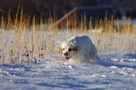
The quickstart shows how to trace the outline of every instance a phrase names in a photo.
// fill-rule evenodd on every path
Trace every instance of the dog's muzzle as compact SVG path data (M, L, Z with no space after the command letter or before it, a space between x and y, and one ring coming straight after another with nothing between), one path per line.
M68 60L72 57L65 57L66 60Z

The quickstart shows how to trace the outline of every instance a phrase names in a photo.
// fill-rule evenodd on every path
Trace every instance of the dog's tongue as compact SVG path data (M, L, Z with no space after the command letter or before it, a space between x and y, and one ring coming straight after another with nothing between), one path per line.
M70 57L65 57L66 60L70 59L68 58Z

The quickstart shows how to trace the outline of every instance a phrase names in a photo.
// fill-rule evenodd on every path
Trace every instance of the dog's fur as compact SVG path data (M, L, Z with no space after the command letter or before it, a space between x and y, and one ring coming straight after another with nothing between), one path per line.
M73 37L66 41L62 42L59 46L59 52L61 55L62 53L66 60L67 60L72 63L88 63L92 61L93 62L97 62L99 61L99 57L97 55L97 51L95 45L94 45L89 37L85 35L81 36L79 36Z

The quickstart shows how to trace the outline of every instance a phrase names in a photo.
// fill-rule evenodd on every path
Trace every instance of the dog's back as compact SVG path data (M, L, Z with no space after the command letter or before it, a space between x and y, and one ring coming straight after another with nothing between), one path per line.
M76 45L80 47L79 45L83 45L81 47L84 46L91 44L92 44L92 43L91 39L87 36L85 35L81 35L83 36L75 36L69 39L68 41L72 42L76 44L78 44Z

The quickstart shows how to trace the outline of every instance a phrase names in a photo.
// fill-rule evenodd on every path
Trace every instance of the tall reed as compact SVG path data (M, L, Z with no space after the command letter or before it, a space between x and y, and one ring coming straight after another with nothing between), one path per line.
M12 21L10 13L10 10L9 10L7 22L4 16L1 17L1 22L0 27L1 25L0 36L0 63L6 63L24 65L24 64L31 65L31 63L35 62L35 63L44 61L49 58L51 57L52 58L57 55L57 50L58 46L57 41L62 41L67 39L73 36L84 34L88 35L90 37L97 48L99 54L113 54L117 53L124 54L122 53L129 54L135 54L136 52L136 47L135 49L136 43L136 39L135 41L136 35L135 29L134 27L132 31L132 25L131 27L130 22L131 18L128 18L127 23L128 24L123 24L122 26L118 25L120 24L114 25L114 16L111 16L111 17L110 21L107 16L106 16L104 20L98 20L100 19L95 20L95 26L93 26L92 18L90 16L90 21L88 24L85 15L85 14L80 16L82 16L81 21L80 23L78 20L72 18L68 18L65 24L66 26L62 27L65 29L60 30L56 28L49 30L47 26L51 26L56 20L53 20L53 16L49 15L50 17L44 21L41 15L40 19L40 23L38 24L36 20L35 16L33 16L32 24L31 25L30 18L30 17L25 14L24 14L23 10L24 9L19 6L17 10L17 14L15 16L14 20ZM73 18L77 18L76 16Z

